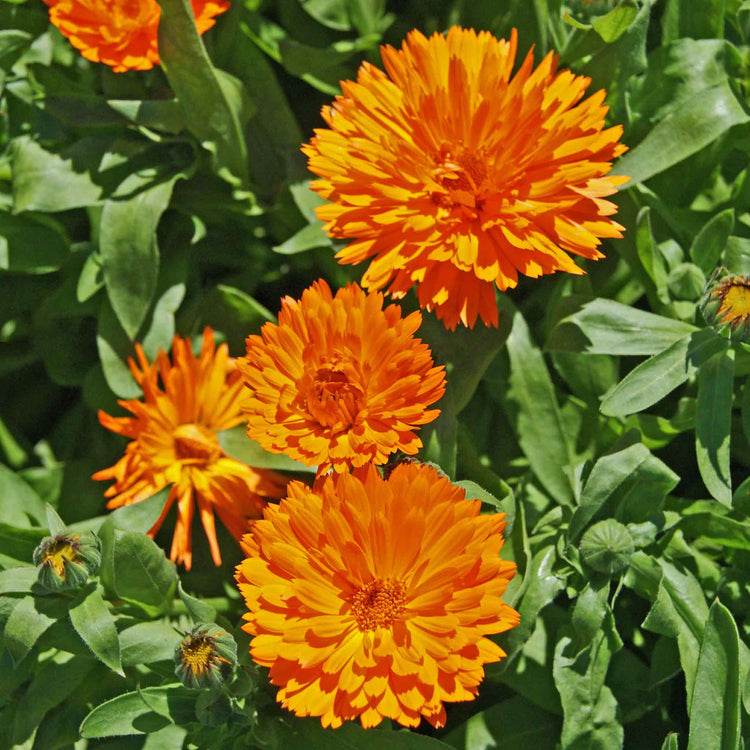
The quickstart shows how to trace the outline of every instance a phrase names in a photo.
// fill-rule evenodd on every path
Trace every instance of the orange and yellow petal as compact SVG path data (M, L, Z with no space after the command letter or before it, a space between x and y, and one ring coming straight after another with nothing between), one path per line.
M247 354L237 362L248 391L242 408L248 420L248 435L270 452L283 453L309 466L318 465L320 474L331 468L338 472L370 462L382 464L396 451L414 455L422 445L415 431L435 418L440 411L428 408L444 394L445 382L443 367L435 367L428 347L414 336L422 320L419 312L403 317L398 305L383 306L383 294L368 294L356 285L349 285L333 295L327 284L321 280L305 291L300 300L284 298L278 324L265 323L260 335L247 337Z
M161 9L155 0L44 0L49 7L50 20L71 43L86 59L108 65L116 72L131 70L148 70L159 63L157 35ZM215 24L214 17L229 9L229 3L222 0L191 0L198 31L202 34Z
M478 317L491 326L498 324L495 291L516 287L519 274L535 277L559 271L583 273L568 253L590 259L601 258L601 237L620 237L623 228L610 218L616 207L606 200L627 178L609 175L613 160L627 149L620 142L622 127L603 127L607 111L602 90L583 98L591 80L557 68L557 58L550 53L535 69L531 52L513 75L518 35L498 40L488 33L452 27L446 36L411 31L400 49L381 47L385 73L367 62L361 66L356 81L342 82L342 95L321 113L329 128L319 129L303 150L317 179L311 186L329 202L316 210L331 236L353 241L336 255L341 263L371 262L362 284L373 290L387 289L397 299L415 286L421 306L434 311L451 330L459 323L471 327Z
M501 659L505 653L486 636L506 631L518 624L518 614L501 599L516 566L498 558L505 523L503 515L479 515L480 502L465 499L465 493L429 466L414 463L398 465L385 480L371 464L350 474L327 474L311 488L297 482L290 483L288 498L269 508L242 541L247 558L237 569L238 585L248 607L244 629L254 636L250 648L254 661L269 668L272 684L279 686L278 701L299 716L318 716L323 726L338 727L345 721L358 718L364 727L377 726L385 717L414 728L423 718L438 727L445 724L444 702L472 700L484 675L484 665Z

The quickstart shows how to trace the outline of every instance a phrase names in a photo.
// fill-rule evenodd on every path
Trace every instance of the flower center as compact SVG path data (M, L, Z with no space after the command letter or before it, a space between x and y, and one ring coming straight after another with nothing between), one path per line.
M205 464L217 460L223 453L215 432L201 425L195 424L181 424L174 430L173 437L175 452L178 459L183 462L194 464Z
M53 566L58 575L64 579L64 560L68 560L72 562L77 562L77 551L78 547L76 541L80 537L76 536L60 536L53 539L49 544L45 551L40 563L41 565L49 563Z
M741 276L730 279L723 289L718 290L721 297L721 303L718 311L721 318L722 322L730 322L744 317L750 315L750 278Z
M143 2L143 0L115 0L111 8L113 22L112 26L119 31L126 34L143 29L158 23L160 14L160 8L156 2Z
M364 403L364 391L357 382L358 378L352 366L347 366L341 361L333 361L316 370L312 375L306 373L300 387L301 393L305 394L307 407L311 415L319 424L337 432L348 429L355 423Z
M481 209L488 176L485 160L478 155L460 148L455 151L445 143L435 157L436 166L432 173L433 178L445 191L432 191L431 200L438 206L458 212L461 218L473 220Z
M193 636L189 638L181 644L181 659L186 668L192 671L194 674L201 675L210 668L213 662L229 663L215 652L213 638L201 635L202 636Z
M365 631L389 627L396 618L401 615L405 607L406 593L404 585L399 581L388 579L377 579L366 584L355 592L352 602L352 611L360 630Z

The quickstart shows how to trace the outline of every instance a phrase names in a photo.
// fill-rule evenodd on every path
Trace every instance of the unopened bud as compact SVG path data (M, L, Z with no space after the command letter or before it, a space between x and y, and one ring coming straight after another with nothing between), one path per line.
M217 687L224 683L233 671L237 663L237 647L233 636L214 624L201 624L192 629L177 646L175 652L175 672L185 686L192 688Z
M38 582L41 588L51 593L77 589L84 585L90 576L97 573L101 559L101 544L99 539L94 533L75 534L61 533L54 536L44 538L34 552L33 559L38 569Z

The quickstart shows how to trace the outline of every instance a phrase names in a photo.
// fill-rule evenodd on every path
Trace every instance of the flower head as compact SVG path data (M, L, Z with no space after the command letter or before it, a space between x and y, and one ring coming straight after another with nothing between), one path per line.
M497 556L503 542L504 514L479 515L481 503L465 499L465 492L425 464L407 463L396 466L386 481L372 464L349 474L326 474L312 489L299 482L289 483L289 496L277 506L269 506L242 543L248 558L238 566L237 580L248 607L244 629L254 635L250 654L258 664L269 667L272 684L279 686L278 701L299 716L318 716L324 726L339 727L343 721L359 717L364 727L375 726L387 717L407 726L417 726L423 716L436 727L445 724L444 702L473 700L484 674L483 664L499 661L505 654L487 635L503 632L518 624L518 614L501 600L516 565Z
M304 292L299 302L288 297L283 300L278 325L265 323L260 335L247 338L247 356L237 361L250 394L243 408L249 419L248 435L270 452L283 453L308 465L319 465L319 474L331 467L339 472L371 461L381 465L395 450L414 455L422 445L414 429L433 420L440 411L426 409L442 396L445 388L443 367L434 367L428 346L412 336L422 323L419 311L402 318L400 308L393 304L383 309L383 294L367 294L356 285L349 285L334 296L326 283L320 280Z
M237 664L237 648L235 640L230 634L213 624L200 624L192 629L180 642L175 649L175 670L177 675L186 686L192 688L218 687L225 681Z
M309 168L320 177L311 187L330 202L316 209L331 236L355 240L336 255L343 264L373 259L361 282L375 291L386 287L398 299L416 284L418 301L453 329L459 321L472 328L478 315L487 324L498 325L495 286L503 291L516 285L518 272L535 278L558 270L583 274L567 252L592 259L603 257L598 248L601 237L620 237L622 227L609 217L617 207L604 199L628 178L608 175L612 160L627 149L619 142L621 126L604 129L605 106L603 89L581 102L591 79L556 69L558 59L550 52L535 70L531 51L512 77L518 39L514 29L509 41L495 39L491 34L453 27L445 38L437 33L428 39L416 30L409 33L401 49L381 47L385 73L365 61L355 81L341 82L343 94L321 112L330 129L320 129L303 151L309 158Z
M701 305L704 318L711 325L721 330L728 330L732 339L744 341L750 339L750 276L740 275L731 275L726 268L722 266L717 269L709 280Z
M217 431L228 429L243 421L241 409L245 396L239 374L225 344L215 348L213 332L207 328L204 333L200 357L193 356L190 340L174 337L171 360L161 349L154 363L149 365L142 348L136 343L137 363L130 359L131 371L143 391L143 399L117 402L135 416L116 418L99 411L100 423L114 432L131 438L124 456L113 466L94 474L93 479L116 481L104 494L111 499L107 507L114 508L142 501L171 484L167 501L161 515L150 532L151 537L157 532L174 502L178 504L178 516L170 557L189 569L192 563L191 526L196 503L215 564L220 566L221 560L215 529L214 510L235 538L240 539L247 530L249 519L260 517L266 497L281 497L284 492L285 480L273 472L252 468L226 455L218 442Z
M43 539L33 554L33 560L38 569L38 583L44 591L56 592L81 588L91 575L95 575L98 571L101 559L101 544L99 538L93 533L78 534L62 533Z
M131 70L147 70L159 63L157 33L161 12L157 0L44 0L49 7L50 20L71 43L86 59L108 65L116 72ZM197 28L201 35L215 24L214 17L226 11L230 4L224 0L191 0Z

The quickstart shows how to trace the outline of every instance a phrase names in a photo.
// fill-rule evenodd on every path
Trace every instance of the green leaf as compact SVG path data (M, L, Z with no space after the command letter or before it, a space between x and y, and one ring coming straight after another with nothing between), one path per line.
M190 615L196 623L211 623L216 621L216 610L211 606L205 602L185 592L180 581L178 583L178 594L181 600L187 609Z
M674 732L670 732L665 739L662 745L661 750L679 750L679 735Z
M234 184L247 185L248 180L246 147L243 132L243 124L250 115L252 106L240 82L228 74L213 67L196 27L192 9L188 0L160 0L161 16L158 32L158 42L161 64L169 82L179 101L188 128L213 154L214 166L218 174Z
M120 651L123 666L130 666L138 664L146 664L173 659L175 649L181 638L175 628L162 621L155 621L151 622L140 622L126 628L119 633Z
M574 543L592 519L612 495L626 480L632 476L650 455L648 449L640 442L621 451L601 458L595 464L582 491L578 506L571 519L568 531L569 540Z
M699 368L696 425L696 451L699 469L704 482L712 497L726 505L731 505L732 499L730 464L730 434L733 391L734 363L734 350L728 349L715 355Z
M703 0L697 3L692 0L667 0L662 21L662 40L664 44L683 37L689 37L694 39L724 37L724 17L726 5L726 0Z
M665 304L669 303L669 297L667 285L667 273L666 262L654 239L651 227L650 208L646 207L640 210L637 217L637 222L635 243L638 257L647 275L648 291L657 300Z
M81 270L76 290L76 296L78 301L82 303L89 299L104 286L104 280L101 256L98 252L94 251L88 255Z
M0 522L0 563L4 567L12 567L31 563L34 551L41 541L48 534L45 528L21 528ZM5 468L0 465L0 469ZM24 526L29 525L24 522Z
M126 601L139 605L151 616L156 616L170 607L177 580L174 564L166 559L162 550L147 536L131 532L115 531L112 564L112 584L118 596Z
M88 172L79 170L79 164L91 164L98 151L91 140L77 144L74 148L60 154L47 151L27 135L14 139L11 152L11 159L13 179L13 206L15 212L35 210L55 212L97 203L102 195L103 189L101 185L95 184Z
M316 220L315 223L309 224L298 231L291 237L284 242L272 248L274 252L283 255L293 255L320 247L331 247L331 241L323 229L324 223Z
M734 227L734 209L728 208L712 217L701 229L693 241L689 251L690 258L706 274L710 274L719 263L720 258Z
M88 714L81 724L80 731L83 738L99 738L130 735L150 734L170 724L186 724L195 720L195 696L180 684L144 688L140 693L136 691L119 695L114 698L99 705ZM150 704L159 708L158 712L152 711Z
M725 67L725 58L737 53L727 42L711 39L704 40L680 39L665 47L658 49L649 56L648 71L640 86L641 95L631 96L629 105L633 111L640 113L648 133L642 141L619 159L611 173L630 175L632 182L642 182L686 159L710 144L734 126L746 124L750 119L729 80Z
M170 489L166 488L149 497L129 505L118 508L109 515L103 526L130 532L147 533L154 525L160 516L169 493Z
M633 369L605 398L600 407L603 414L610 416L623 416L641 411L657 403L685 381L694 371L711 357L726 349L727 343L711 329L703 329L674 343L664 351L653 356Z
M108 386L115 395L124 399L138 398L142 393L127 365L127 359L135 355L134 347L117 318L109 300L105 297L102 302L98 317L97 335L96 340L103 373Z
M631 558L630 566L625 583L654 604L643 624L644 628L663 635L677 638L681 664L685 674L688 711L696 676L700 649L704 626L708 616L708 610L703 589L698 580L687 570L669 562L663 558L654 558L640 551L636 551Z
M208 293L201 304L202 311L201 320L205 323L224 333L231 352L245 352L245 338L252 334L259 334L263 324L267 322L275 322L275 317L262 305L249 295L235 287L219 284Z
M169 204L176 177L138 192L132 197L125 200L107 200L102 211L99 244L105 284L112 307L123 329L130 339L134 339L146 316L156 288L159 270L159 255L156 239L156 229L162 214ZM142 177L136 175L122 183L125 187L132 181L134 191L141 187Z
M741 713L740 704L740 649L739 636L734 619L728 609L716 598L709 611L698 659L697 673L692 694L688 750L700 750L710 747L720 750L733 750L740 746Z
M255 468L270 469L281 471L302 472L307 473L316 471L316 467L309 467L282 454L269 453L253 440L247 437L247 428L241 425L230 429L217 432L219 443L224 451L228 456Z
M4 635L4 644L16 666L27 655L42 635L57 621L37 608L37 600L30 596L22 599L13 609L5 624Z
M19 745L29 738L49 711L62 703L75 694L84 683L96 666L93 660L83 659L70 654L61 653L55 660L49 660L37 666L32 680L23 693L15 717L13 728L13 742Z
M571 473L573 459L553 385L542 354L532 341L528 326L520 313L515 312L511 331L507 341L507 349L510 360L509 391L505 394L504 403L509 419L514 426L518 441L536 476L547 491L560 503L571 505L574 497L574 485Z
M53 220L36 220L28 215L18 216L0 210L0 270L33 273L45 273L57 270L68 257L68 242Z
M494 705L474 715L464 724L454 729L444 738L447 743L460 750L517 750L521 747L540 748L554 747L560 736L561 724L560 718L540 708L533 703L520 696L513 696Z
M613 748L622 746L624 731L617 718L618 710L617 702L609 688L603 683L611 657L621 644L614 628L611 612L601 629L593 636L593 642L578 653L573 640L570 636L564 635L559 639L555 649L553 672L556 685L560 694L564 717L561 739L562 746L571 750L585 750L589 748Z
M0 463L0 498L2 498L2 519L4 524L26 528L30 525L30 521L40 526L45 525L47 518L45 505L30 485L25 482L20 476L4 465ZM5 547L0 543L0 548L5 552ZM31 561L30 555L27 562Z
M156 100L121 100L111 99L106 102L112 109L124 116L133 123L153 129L176 134L185 128L185 119L182 107L176 99Z
M0 571L0 595L10 593L29 593L36 582L38 577L37 570L33 565L13 567Z
M686 337L696 330L695 326L683 322L646 312L630 306L606 299L590 299L572 296L567 303L577 305L579 309L561 320L552 331L546 344L547 349L554 350L588 352L594 354L629 355L652 355L661 352L677 341Z
M76 631L98 659L115 672L123 676L118 635L115 626L115 620L101 596L95 587L89 587L84 595L77 600L70 609L70 619Z

